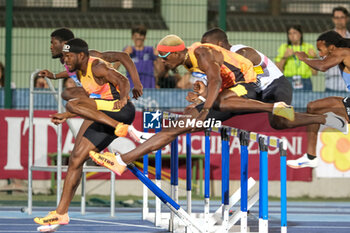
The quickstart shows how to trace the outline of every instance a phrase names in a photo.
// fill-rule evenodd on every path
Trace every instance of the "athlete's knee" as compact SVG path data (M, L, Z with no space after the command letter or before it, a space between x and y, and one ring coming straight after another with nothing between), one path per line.
M225 93L221 92L217 97L213 104L212 108L217 111L220 111L223 106L224 108L224 105L226 97Z
M81 167L85 161L85 159L81 157L81 153L72 152L69 158L69 165L70 169L77 169Z
M71 112L72 113L77 113L78 107L80 102L78 98L76 99L71 99L66 103L66 107L67 111Z
M62 93L61 95L62 99L66 100L67 101L73 98L72 88L66 88Z
M86 96L86 93L84 89L80 87L73 87L71 88L67 88L63 91L61 95L64 100L68 101L68 100L76 98L80 96L80 97L85 96Z
M307 106L307 113L308 113L312 114L317 113L318 104L317 101L312 101L308 103Z

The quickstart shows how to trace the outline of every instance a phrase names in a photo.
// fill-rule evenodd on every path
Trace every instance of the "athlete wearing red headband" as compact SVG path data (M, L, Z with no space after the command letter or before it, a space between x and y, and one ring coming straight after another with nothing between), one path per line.
M220 107L220 95L228 90L236 95L224 100L225 101L241 102L236 112L269 112L289 119L294 121L294 112L293 108L281 102L276 104L264 103L248 98L255 98L256 74L250 61L240 55L234 53L215 45L195 43L187 49L182 39L175 35L168 35L159 42L157 48L159 56L170 69L174 69L178 66L183 65L191 72L206 76L208 89L205 102L195 108L186 108L186 114L192 118L196 118L196 121L203 121L214 116L218 120L224 120L230 118L233 113L226 113L214 111ZM163 130L152 137L143 144L128 153L115 155L107 152L103 154L94 152L90 152L90 157L97 163L110 169L119 175L126 169L126 164L130 163L145 154L163 147L171 142L180 134L204 129L204 127L200 128L188 126L186 127L168 128ZM186 118L181 120L186 122Z

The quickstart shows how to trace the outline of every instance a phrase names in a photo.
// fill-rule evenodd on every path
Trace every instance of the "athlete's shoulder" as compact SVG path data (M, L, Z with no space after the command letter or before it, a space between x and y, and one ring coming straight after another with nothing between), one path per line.
M92 62L91 67L92 73L98 77L103 76L103 74L107 71L109 67L109 63L108 63L100 58L95 58Z
M350 56L350 48L335 48L332 52L333 55L339 56L346 57Z

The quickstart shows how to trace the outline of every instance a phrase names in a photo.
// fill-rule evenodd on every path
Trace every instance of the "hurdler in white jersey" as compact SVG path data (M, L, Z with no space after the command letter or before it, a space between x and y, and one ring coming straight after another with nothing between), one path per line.
M231 46L230 51L235 52L244 56L251 60L253 63L255 72L257 73L258 99L264 102L277 102L282 101L288 104L291 104L292 98L292 87L289 82L284 76L277 66L265 55L255 49L245 45L239 44Z
M259 64L254 64L254 70L255 70L257 74L257 78L259 79L259 86L261 90L263 90L267 88L274 80L279 78L283 76L283 74L275 64L265 55L255 49L254 50L259 54L259 55L261 59ZM241 44L236 44L238 45L234 45L233 44L229 51L236 52L244 48L249 48L254 49L252 48L251 47Z

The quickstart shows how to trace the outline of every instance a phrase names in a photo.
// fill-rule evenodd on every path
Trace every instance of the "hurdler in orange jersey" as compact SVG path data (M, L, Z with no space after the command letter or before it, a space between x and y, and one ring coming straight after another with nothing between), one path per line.
M112 69L119 74L119 72L114 69L111 64L99 58L90 56L88 61L87 68L85 74L80 70L77 71L77 76L83 87L86 92L88 93L89 97L94 99L97 107L97 110L109 112L118 112L121 110L115 105L120 103L120 91L117 83L113 83L109 81L102 77L96 78L92 70L93 64L98 65L98 63L102 63L106 65L110 69ZM126 136L128 132L128 125L124 124L121 122L115 126L115 134L122 137ZM126 99L128 100L130 96L126 95Z
M257 79L257 75L254 70L252 62L244 57L236 53L234 53L223 48L222 47L207 43L202 45L200 42L197 42L188 47L188 53L192 66L188 67L184 65L186 69L188 69L191 73L195 72L204 73L199 68L197 59L194 53L195 49L200 46L205 47L216 50L216 51L220 52L223 57L223 63L220 67L220 75L222 79L221 89L226 89L231 87L238 83L251 83L251 82L255 83Z
M97 83L94 76L92 72L92 63L97 60L99 62L105 63L108 67L112 68L110 64L103 60L99 58L90 56L88 61L87 70L84 76L82 73L83 72L79 70L77 73L81 83L86 92L89 94L90 98L93 98L107 100L116 100L120 98L119 91L120 93L118 86L114 86L111 82L107 82L101 85Z

